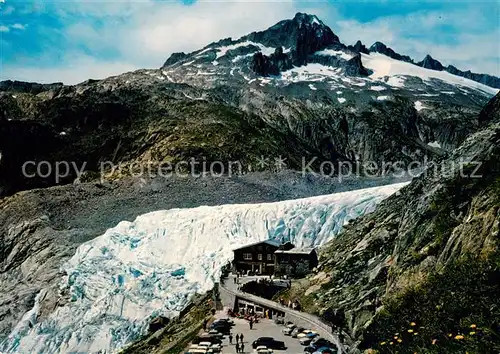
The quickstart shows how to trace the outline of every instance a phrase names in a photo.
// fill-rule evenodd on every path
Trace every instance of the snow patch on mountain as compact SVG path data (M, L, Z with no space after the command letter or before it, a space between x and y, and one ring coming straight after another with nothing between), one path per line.
M370 90L377 91L382 91L387 90L387 88L383 86L372 86L371 85Z
M414 101L414 106L417 111L420 111L429 107L424 106L424 104L420 101L416 101L415 103Z
M65 275L61 280L59 289L71 299L63 306L58 306L42 323L36 323L39 307L38 297L33 309L25 315L6 341L0 345L0 349L7 352L42 353L93 352L100 350L113 352L136 339L145 332L151 318L160 315L172 317L187 305L192 295L208 291L219 278L221 267L232 259L232 250L246 244L271 239L283 241L290 241L298 247L319 246L335 237L347 221L372 211L378 203L407 184L403 183L310 198L263 204L227 205L189 209L174 209L154 212L142 215L132 222L123 221L103 235L80 246L73 257L62 267Z
M353 58L353 55L348 54L343 51L334 50L330 49L326 49L324 50L318 51L315 53L316 55L329 56L337 56L345 60L349 60Z
M438 71L424 68L407 62L396 60L379 53L371 53L369 54L361 54L363 66L373 71L373 73L369 78L376 79L382 79L388 77L393 77L398 75L418 77L430 84L432 80L440 80L453 85L466 87L481 91L489 95L494 95L500 91L472 80L451 74L445 71Z
M282 72L280 79L289 82L316 81L323 81L328 78L334 78L339 76L339 72L338 68L336 68L316 63L310 63L303 66L293 68L289 70Z

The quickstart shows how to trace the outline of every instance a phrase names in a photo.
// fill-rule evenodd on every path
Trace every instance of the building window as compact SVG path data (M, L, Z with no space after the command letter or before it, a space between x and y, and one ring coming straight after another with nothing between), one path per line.
M262 254L258 254L258 260L261 261L263 260L263 255Z
M267 259L268 261L272 261L272 254L267 254Z
M243 259L246 260L252 260L252 254L250 253L243 253Z

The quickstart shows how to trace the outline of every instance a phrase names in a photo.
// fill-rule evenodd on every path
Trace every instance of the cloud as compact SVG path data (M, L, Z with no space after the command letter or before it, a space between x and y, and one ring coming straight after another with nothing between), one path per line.
M24 30L26 29L26 25L25 25L18 23L16 23L12 25L11 28L20 30Z
M493 26L488 30L488 21L484 18L484 14L473 9L464 8L454 11L450 11L445 14L438 12L418 12L408 16L398 16L380 17L373 21L362 23L355 20L339 21L335 24L337 28L336 32L342 40L349 44L361 39L368 47L376 41L380 41L391 47L399 53L409 55L417 61L421 60L428 54L439 60L445 65L454 65L463 70L468 70L495 75L500 75L500 45L498 39L500 35L500 28Z
M9 32L10 28L9 30L9 27L2 25L0 25L0 32Z

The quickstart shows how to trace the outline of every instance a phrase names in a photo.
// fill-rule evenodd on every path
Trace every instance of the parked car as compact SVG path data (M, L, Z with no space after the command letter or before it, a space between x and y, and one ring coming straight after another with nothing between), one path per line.
M222 349L222 345L220 344L215 344L208 341L203 341L198 344L198 347L202 349L207 349L205 350L209 353L220 353Z
M216 324L220 323L223 324L227 324L231 326L234 326L234 321L229 318L220 318L222 319L218 319L213 322L213 324L218 323Z
M220 337L221 334L219 332L218 335L212 335L208 333L204 333L200 335L192 341L195 344L197 344L204 341L209 342L213 344L222 344L222 341Z
M283 334L289 336L290 336L292 332L296 327L296 325L292 324L287 325L285 328L282 329Z
M308 334L312 333L316 333L315 331L311 330L303 330L301 333L297 334L297 338L299 339L307 336Z
M313 332L306 334L306 336L302 337L299 339L299 343L306 346L310 344L314 338L318 336L318 334Z
M258 346L254 351L254 353L259 354L271 354L273 353L272 349L270 349L265 346Z
M256 349L257 347L262 346L266 346L267 348L274 349L285 350L286 346L284 342L273 339L275 338L269 337L260 337L252 343L252 348Z
M211 334L217 332L221 334L226 334L227 336L230 332L231 328L231 326L227 324L217 323L211 325L208 333Z
M316 348L327 347L335 347L335 345L330 341L322 337L318 336L317 336L311 341L310 345L316 347Z
M291 333L291 337L296 338L297 338L297 335L301 333L305 330L303 327L296 327Z
M214 337L221 339L223 338L223 334L228 334L229 334L229 330L226 332L225 328L216 327L209 330L208 334Z
M198 349L190 349L186 352L184 353L187 354L207 354L207 351L206 350L201 348L196 348Z
M322 347L318 349L312 354L333 354L337 353L337 350L329 347Z

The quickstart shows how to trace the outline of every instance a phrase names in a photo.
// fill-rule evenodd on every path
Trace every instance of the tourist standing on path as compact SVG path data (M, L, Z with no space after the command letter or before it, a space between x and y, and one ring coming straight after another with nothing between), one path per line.
M244 336L242 332L240 335L240 341L243 345L243 342Z
M239 334L236 334L235 341L236 339L236 342L237 344L240 338Z
M254 319L250 318L249 323L250 330L252 330L253 326L253 320Z
M233 337L231 333L230 332L228 339L229 337L229 344L232 344L232 341Z
M244 343L241 343L241 347L240 350L241 348L241 353L244 353L244 346L245 348Z
M237 341L235 347L236 349L236 353L239 353L240 351L240 346L238 342Z

